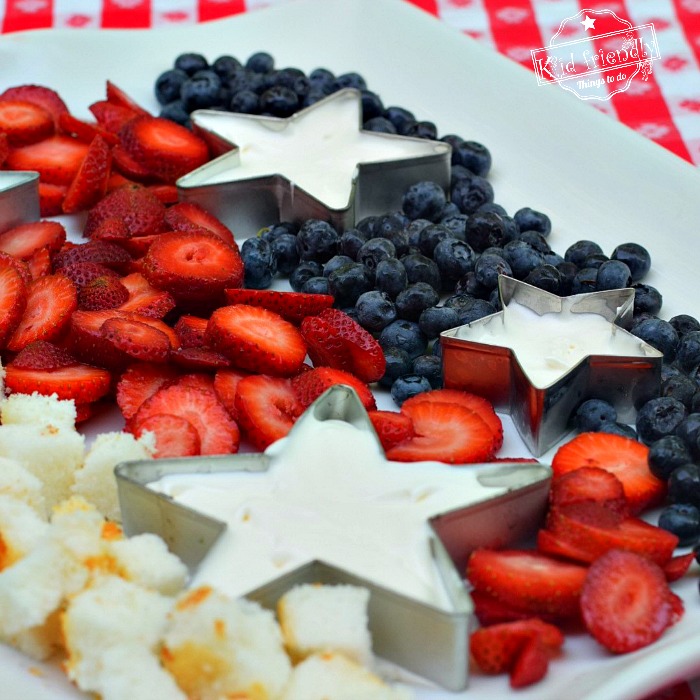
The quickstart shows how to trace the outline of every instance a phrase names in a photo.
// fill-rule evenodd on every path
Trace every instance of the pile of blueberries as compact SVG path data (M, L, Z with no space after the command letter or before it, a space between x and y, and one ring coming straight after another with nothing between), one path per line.
M630 331L664 353L660 396L639 407L635 428L618 422L614 407L596 398L582 403L573 419L579 431L604 431L635 438L650 446L649 462L652 472L669 483L669 504L660 515L660 525L678 535L686 547L700 542L700 321L683 314L666 321L658 317L663 301L659 290L642 282L652 263L648 251L637 243L621 243L608 255L591 240L579 240L560 255L550 247L551 220L544 214L527 207L510 214L494 200L494 190L487 179L492 157L485 146L452 134L440 137L453 148L449 192L430 180L416 183L405 192L401 210L362 219L351 229L339 232L323 220L273 223L242 244L246 287L265 290L277 276L287 277L294 292L333 294L336 304L377 338L386 356L386 373L380 381L399 406L412 395L442 386L441 345L437 340L441 332L499 311L498 276L503 273L560 296L630 287L634 289L634 313ZM165 116L187 124L192 109L212 108L285 117L344 87L361 90L365 129L437 139L437 128L401 107L386 107L357 72L336 76L322 67L307 75L295 68L275 69L271 55L257 52L244 63L223 55L210 65L201 54L184 53L156 81L155 91Z

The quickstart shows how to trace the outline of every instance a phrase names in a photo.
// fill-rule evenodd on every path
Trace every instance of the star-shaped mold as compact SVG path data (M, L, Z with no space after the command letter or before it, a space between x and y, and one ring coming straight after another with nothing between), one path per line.
M22 223L38 220L40 215L38 189L39 176L37 172L14 171L0 171L0 233Z
M252 235L262 227L280 220L299 221L314 218L328 221L341 230L350 227L362 217L400 209L403 194L409 186L420 180L434 180L445 187L449 186L451 147L442 142L362 130L362 109L360 93L353 89L343 89L287 118L241 114L210 110L197 110L191 115L195 131L204 137L215 154L223 154L177 181L181 199L198 202L241 236Z
M366 412L352 388L336 385L316 400L295 425L290 434L263 453L121 464L116 470L126 534L148 531L161 535L175 553L196 571L194 583L206 582L235 594L244 594L272 608L284 591L299 583L350 583L370 590L369 623L376 653L453 691L467 686L468 646L472 607L462 576L469 553L479 546L502 546L533 534L545 510L551 470L541 464L506 464L450 466L434 462L402 464L387 461Z
M624 329L631 321L635 290L621 289L560 297L509 277L501 276L498 284L503 310L471 323L441 333L445 386L472 391L490 400L498 410L509 413L519 433L533 455L540 456L570 432L572 414L581 402L589 398L603 398L615 405L620 421L632 420L637 407L659 393L662 353Z

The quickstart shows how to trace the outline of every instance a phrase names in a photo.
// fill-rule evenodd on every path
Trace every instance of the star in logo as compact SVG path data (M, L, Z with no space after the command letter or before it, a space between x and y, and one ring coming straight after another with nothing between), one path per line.
M584 15L584 20L581 21L581 24L583 24L585 30L591 30L595 28L594 26L596 19L591 19L588 15Z

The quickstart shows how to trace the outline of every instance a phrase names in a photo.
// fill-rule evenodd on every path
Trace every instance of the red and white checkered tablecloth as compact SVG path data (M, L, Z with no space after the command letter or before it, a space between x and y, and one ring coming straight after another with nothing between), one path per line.
M653 62L653 71L647 81L634 80L627 90L613 95L606 101L588 100L587 104L604 112L688 161L700 165L700 0L408 0L470 36L529 68L533 68L530 50L545 46L556 32L562 20L575 15L581 10L609 10L636 26L653 22L657 37L660 59ZM0 3L0 30L4 33L43 28L136 28L202 22L291 1L287 0L8 0Z

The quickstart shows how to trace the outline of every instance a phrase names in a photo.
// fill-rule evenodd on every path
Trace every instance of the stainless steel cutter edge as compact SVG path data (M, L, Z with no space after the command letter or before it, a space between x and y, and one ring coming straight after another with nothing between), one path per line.
M39 180L39 173L31 171L0 171L0 233L20 224L38 220L40 215L38 188Z

